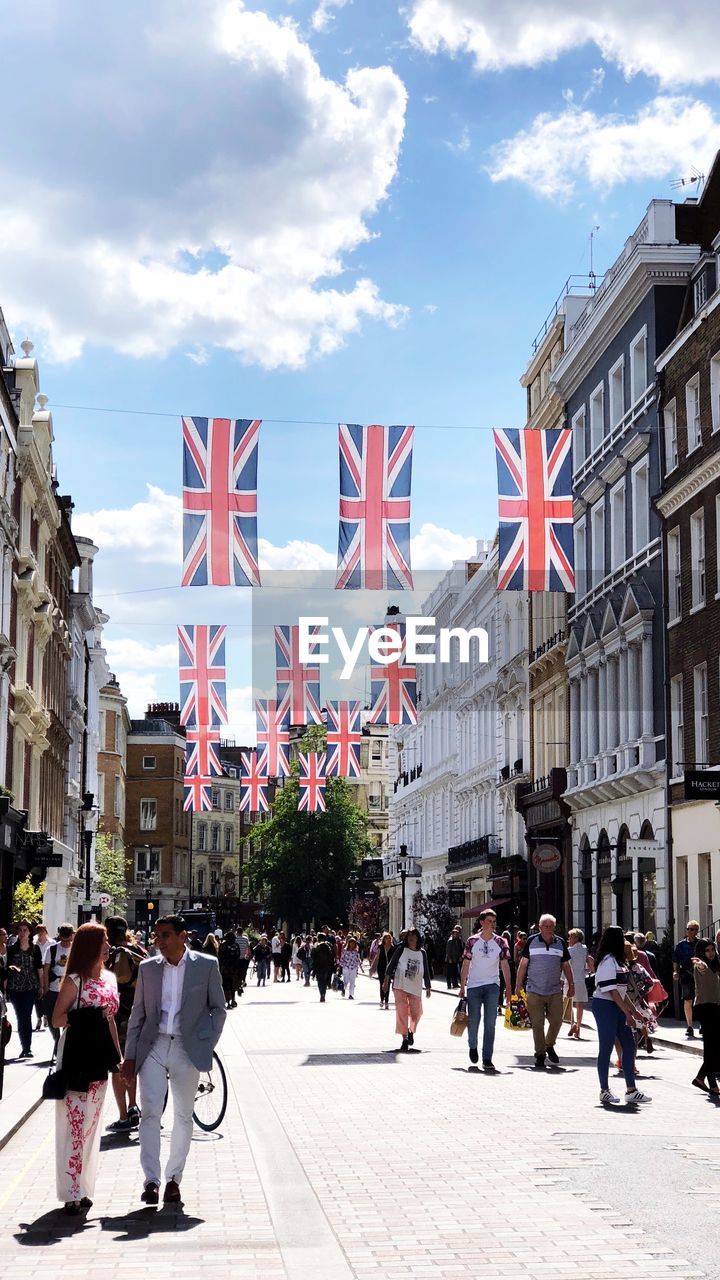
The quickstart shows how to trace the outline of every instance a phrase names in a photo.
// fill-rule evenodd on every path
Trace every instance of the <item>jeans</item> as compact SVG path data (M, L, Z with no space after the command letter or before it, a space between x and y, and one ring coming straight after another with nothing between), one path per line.
M459 986L459 963L448 961L446 965L446 976L448 990L452 987Z
M316 981L321 1000L324 1000L331 977L331 970L322 970L315 972Z
M311 967L311 961L309 957L302 960L302 965L305 983L306 985L310 985Z
M265 981L269 977L270 959L266 957L256 960L256 976L258 985L261 981Z
M31 1051L32 1036L33 1032L32 1019L33 1009L37 996L35 992L12 992L8 993L16 1015L18 1035L20 1039L22 1052Z
M635 1089L635 1043L632 1031L627 1024L625 1014L612 1000L605 1000L594 997L592 1003L592 1012L595 1020L599 1041L597 1067L601 1089L607 1090L610 1060L615 1040L619 1042L621 1050L623 1072L628 1089Z
M545 996L528 991L526 995L526 1003L532 1027L534 1042L534 1050L537 1057L544 1056L547 1049L554 1046L562 1024L564 1001L560 992ZM545 1031L545 1020L546 1016L548 1021L547 1035Z
M492 1061L496 1027L497 1011L500 988L497 982L484 985L467 988L468 1014L468 1043L470 1049L477 1049L479 1024L482 1014L483 1028L482 1061L488 1063Z

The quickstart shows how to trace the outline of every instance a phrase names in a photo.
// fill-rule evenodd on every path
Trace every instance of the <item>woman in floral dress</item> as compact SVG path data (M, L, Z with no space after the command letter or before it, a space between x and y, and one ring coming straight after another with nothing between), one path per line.
M56 1182L58 1199L64 1203L66 1212L74 1214L91 1207L96 1178L100 1141L101 1120L107 1085L108 1067L100 1065L96 1068L99 1079L90 1079L87 1092L67 1091L65 1098L56 1102ZM109 952L106 928L96 923L81 925L76 934L68 958L66 971L53 1015L53 1025L61 1030L68 1026L68 1013L75 1008L102 1008L119 1058L120 1050L115 1022L119 1001L115 975L104 968ZM58 1069L62 1068L66 1034L62 1035L58 1051ZM73 1035L77 1035L80 1028L73 1028Z

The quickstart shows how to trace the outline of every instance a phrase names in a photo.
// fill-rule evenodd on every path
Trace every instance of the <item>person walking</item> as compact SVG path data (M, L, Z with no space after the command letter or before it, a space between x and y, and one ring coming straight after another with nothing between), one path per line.
M247 982L247 975L251 957L252 951L250 940L244 929L240 929L236 934L236 942L238 947L239 957L238 996L242 994Z
M555 933L556 918L549 914L545 914L539 918L538 932L528 938L522 952L516 979L515 994L519 995L522 990L526 990L528 1012L533 1032L535 1056L535 1069L544 1070L546 1057L553 1066L560 1062L555 1047L563 1016L562 973L567 980L567 995L574 1000L575 990L569 952L564 940ZM545 1029L546 1017L548 1022L547 1033Z
M404 946L396 948L387 964L384 985L387 990L392 981L396 1011L396 1031L402 1038L400 1049L406 1053L414 1043L414 1037L423 1012L422 997L423 985L428 999L432 993L429 966L426 953L422 947L419 931L415 928L407 930Z
M120 1048L124 1054L128 1022L134 1001L139 967L143 960L147 958L147 953L143 947L131 940L127 920L121 916L110 916L105 921L110 949L107 961L107 969L114 974L118 988L119 1008L115 1018ZM112 1075L113 1092L118 1109L118 1119L106 1127L111 1131L120 1133L129 1132L139 1126L140 1114L136 1098L136 1085L134 1081L128 1084L118 1072Z
M253 957L255 962L256 986L264 986L269 976L270 963L272 954L271 946L266 934L262 934L258 942L253 949Z
M55 939L51 939L48 928L43 922L36 926L34 942L39 948L42 956L43 968L40 975L40 991L35 1004L36 1021L35 1032L41 1031L43 1027L43 1017L47 1026L47 1019L44 1012L44 998L47 992L45 967L49 950Z
M219 952L219 940L214 932L208 932L202 946L202 953L207 955L217 960Z
M380 987L380 1009L389 1009L389 989L384 985L388 963L395 948L393 935L387 931L383 933L377 959L376 969Z
M220 944L218 954L218 961L227 1010L237 1007L236 995L240 982L240 954L234 930L229 930Z
M79 927L74 937L53 1014L53 1026L63 1032L58 1047L57 1068L63 1077L66 1093L55 1105L56 1127L56 1191L68 1214L76 1215L92 1206L100 1145L100 1126L109 1072L116 1068L122 1057L115 1021L119 1005L118 989L114 975L105 968L110 951L105 925L89 922Z
M695 987L694 1015L698 1016L703 1043L703 1061L692 1082L696 1087L719 1097L718 1076L720 1072L720 964L716 944L712 939L702 938L696 943L696 954L693 960L693 971Z
M594 963L584 942L584 935L580 929L575 928L568 931L568 950L572 972L575 992L574 997L570 1002L571 1014L571 1025L567 1036L579 1039L583 1016L589 1000L586 978L588 972L593 973Z
M592 1011L598 1034L598 1051L597 1068L600 1086L600 1100L603 1105L618 1105L620 1101L609 1089L609 1069L612 1050L615 1042L619 1043L622 1056L622 1068L626 1083L625 1103L632 1104L650 1102L651 1098L637 1089L635 1071L635 1045L633 1029L639 1018L627 994L628 972L625 962L625 941L622 928L616 925L605 928L595 955L595 990L592 1002Z
M16 941L8 946L6 958L6 993L15 1012L21 1048L20 1059L32 1058L33 1008L42 991L43 958L39 946L32 943L32 930L29 921L21 920L17 926Z
M45 983L44 981L45 993L43 1004L45 1015L50 1028L56 1051L61 1032L53 1024L52 1018L62 981L67 971L67 963L74 935L74 929L71 923L64 923L58 927L58 940L49 947L46 955L44 969Z
M156 941L160 955L140 964L136 993L128 1026L122 1075L128 1082L138 1076L141 1097L140 1156L144 1180L143 1203L158 1204L161 1173L161 1120L169 1081L173 1104L173 1124L165 1176L164 1203L179 1203L182 1199L180 1185L192 1138L193 1109L200 1073L211 1068L213 1051L221 1035L226 1019L225 1003L217 960L187 948L187 933L182 915L165 915L156 922Z
M309 987L312 968L312 953L311 938L309 934L300 939L300 944L298 950L298 958L301 964L305 987Z
M685 1035L688 1039L694 1038L693 1017L693 1009L695 994L695 985L693 971L693 959L696 953L696 945L700 930L700 924L694 920L689 920L686 926L686 936L675 947L673 953L673 980L679 982L684 1014L687 1025Z
M343 995L347 992L348 999L353 1001L357 975L360 969L362 962L356 938L348 935L345 947L341 955L340 965L344 986Z
M291 982L291 973L290 968L292 956L292 944L286 936L284 932L280 932L281 949L280 953L281 959L281 972L282 970L281 982Z
M470 1062L475 1066L478 1062L478 1033L481 1015L483 1019L483 1035L482 1058L484 1071L491 1073L496 1071L492 1062L496 1027L496 1012L500 995L500 972L502 971L509 1000L512 987L509 946L505 938L495 933L496 913L487 907L479 916L479 930L467 940L464 951L460 982L460 998L467 996L468 1008L468 1038Z
M317 983L321 1003L326 1003L326 992L335 968L335 956L334 945L329 942L324 934L320 933L317 936L317 943L312 949L312 970Z
M460 964L464 949L461 928L458 924L452 930L445 947L446 978L448 990L459 986L460 978Z
M295 973L296 977L296 981L301 981L303 968L299 953L302 942L301 935L297 935L293 938L292 945L292 951L291 966Z
M273 970L273 983L277 983L280 979L282 960L281 954L282 946L282 940L277 932L273 934L270 941Z

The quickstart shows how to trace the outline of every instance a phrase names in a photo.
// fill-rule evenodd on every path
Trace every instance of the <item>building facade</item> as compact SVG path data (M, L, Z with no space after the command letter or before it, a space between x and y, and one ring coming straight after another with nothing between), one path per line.
M115 675L110 673L108 680L100 690L99 699L100 726L97 762L98 783L97 796L99 829L107 835L116 851L125 848L125 839L128 736L132 728L127 706L127 699L123 694Z
M126 876L128 883L128 918L144 928L161 913L179 911L189 898L191 816L183 811L184 787L185 735L179 724L179 706L175 702L149 705L145 719L132 721L127 744L127 777L125 830ZM148 912L149 901L154 905Z

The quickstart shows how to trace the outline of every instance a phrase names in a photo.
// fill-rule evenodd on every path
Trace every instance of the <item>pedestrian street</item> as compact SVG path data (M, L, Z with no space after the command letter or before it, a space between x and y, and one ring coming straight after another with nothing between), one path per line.
M46 1280L86 1280L90 1276L207 1275L210 1270L240 1280L375 1280L401 1274L438 1278L483 1276L484 1280L687 1276L716 1276L716 1203L720 1145L720 1115L712 1100L689 1085L699 1059L661 1046L651 1058L640 1056L641 1082L654 1101L640 1109L603 1109L598 1103L594 1029L589 1025L579 1043L559 1036L560 1068L533 1072L532 1035L498 1028L494 1057L498 1075L468 1070L467 1038L451 1038L448 1029L457 998L436 989L426 1004L413 1051L399 1054L393 1013L379 1010L377 983L361 976L353 1003L330 991L325 1005L302 983L250 985L228 1018L219 1048L230 1082L228 1109L218 1133L195 1132L182 1186L184 1204L147 1208L139 1202L142 1189L136 1134L103 1137L94 1205L77 1220L64 1216L54 1191L54 1103L44 1102L1 1152L0 1225L5 1251L5 1273ZM104 1122L117 1115L109 1090Z

